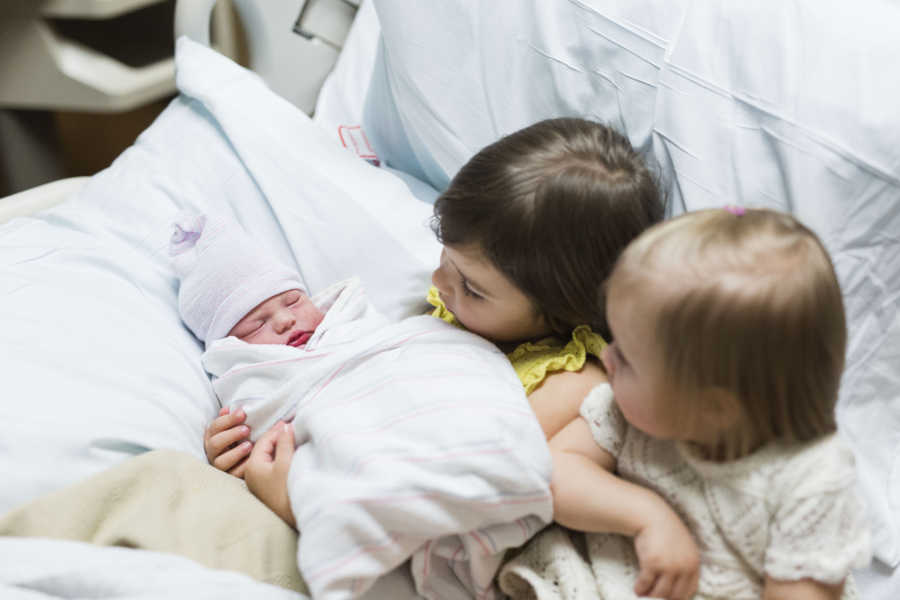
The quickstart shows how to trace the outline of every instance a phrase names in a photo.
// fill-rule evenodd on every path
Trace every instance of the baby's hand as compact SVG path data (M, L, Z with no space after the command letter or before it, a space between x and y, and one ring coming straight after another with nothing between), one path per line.
M258 440L250 455L245 474L245 479L248 489L287 523L296 529L296 525L287 491L288 474L295 449L293 427L282 422L278 422Z
M654 519L634 537L635 547L640 566L640 571L634 589L635 595L674 600L687 600L695 595L698 585L700 560L699 553L693 537L679 518L670 509Z
M250 428L243 424L246 419L246 414L241 408L232 413L224 406L219 412L219 416L210 424L204 434L204 448L209 462L215 467L239 478L243 478L248 458L253 445L249 440Z

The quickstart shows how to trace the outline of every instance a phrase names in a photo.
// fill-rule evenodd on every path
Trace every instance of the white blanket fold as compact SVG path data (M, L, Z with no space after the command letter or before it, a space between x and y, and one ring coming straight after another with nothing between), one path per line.
M315 598L344 598L360 595L378 578L410 559L418 592L428 598L491 598L496 594L492 582L505 549L522 544L553 517L549 486L551 462L543 434L508 359L490 342L427 315L390 324L366 303L359 282L352 279L324 291L312 300L329 311L306 347L250 345L230 337L210 345L203 363L216 378L214 385L224 404L244 407L257 436L278 419L293 414L297 447L289 476L289 496L301 535L298 551L299 567Z

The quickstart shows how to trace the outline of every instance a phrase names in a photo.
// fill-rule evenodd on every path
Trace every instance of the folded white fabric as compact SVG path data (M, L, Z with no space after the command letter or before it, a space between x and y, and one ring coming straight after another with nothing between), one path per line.
M472 334L427 315L390 323L371 309L357 280L337 285L320 307L329 307L325 319L305 347L247 344L232 337L214 342L204 356L204 365L215 377L214 386L224 405L245 407L252 427L264 430L278 419L294 415L296 449L289 476L289 495L299 531L298 564L314 598L354 598L409 559L418 594L430 599L494 598L493 579L506 549L521 545L553 518L549 486L551 463L545 439L509 361L495 346Z

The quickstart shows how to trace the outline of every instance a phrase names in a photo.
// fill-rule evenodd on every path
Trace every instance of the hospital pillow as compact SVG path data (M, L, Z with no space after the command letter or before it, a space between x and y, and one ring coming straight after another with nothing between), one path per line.
M634 145L655 160L670 188L669 214L732 203L789 210L819 233L834 259L845 295L851 337L838 414L842 430L856 450L863 490L874 515L877 556L893 566L900 562L900 211L900 81L895 64L900 53L900 3L877 0L855 3L768 0L757 2L654 0L565 2L449 0L437 4L374 0L382 30L363 113L363 123L380 158L443 189L457 170L475 151L501 136L545 117L573 115L610 123L625 133Z
M201 346L180 322L176 304L177 282L167 252L171 220L182 207L231 215L285 260L296 263L311 292L355 273L361 276L374 303L393 319L422 312L431 269L438 261L439 247L426 224L432 207L416 199L400 179L353 156L292 105L271 93L255 76L208 49L181 40L177 53L178 83L182 93L112 166L93 177L74 198L33 218L16 219L0 227L0 361L3 365L3 400L0 404L0 471L5 477L0 495L0 512L150 448L171 448L203 457L202 433L219 408L200 362Z

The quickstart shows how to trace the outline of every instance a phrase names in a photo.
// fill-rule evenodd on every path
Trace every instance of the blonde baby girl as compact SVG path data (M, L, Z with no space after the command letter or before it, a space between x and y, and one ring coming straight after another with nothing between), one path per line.
M588 535L589 568L598 588L586 597L628 599L641 584L635 566L648 539L637 524L652 515L671 520L671 512L660 507L660 498L673 508L696 540L700 555L699 580L660 577L646 595L669 598L700 598L833 599L852 596L851 569L869 561L869 535L862 504L854 492L854 457L836 434L835 412L847 338L841 291L830 258L816 235L789 215L761 209L730 208L694 212L652 227L626 248L607 283L607 319L615 342L607 346L602 357L610 381L589 392L577 417L552 439L554 516L559 523L581 531L624 535ZM542 557L525 551L500 577L514 596L526 581L540 589L541 574L556 557L545 543ZM561 573L572 566L556 564Z

